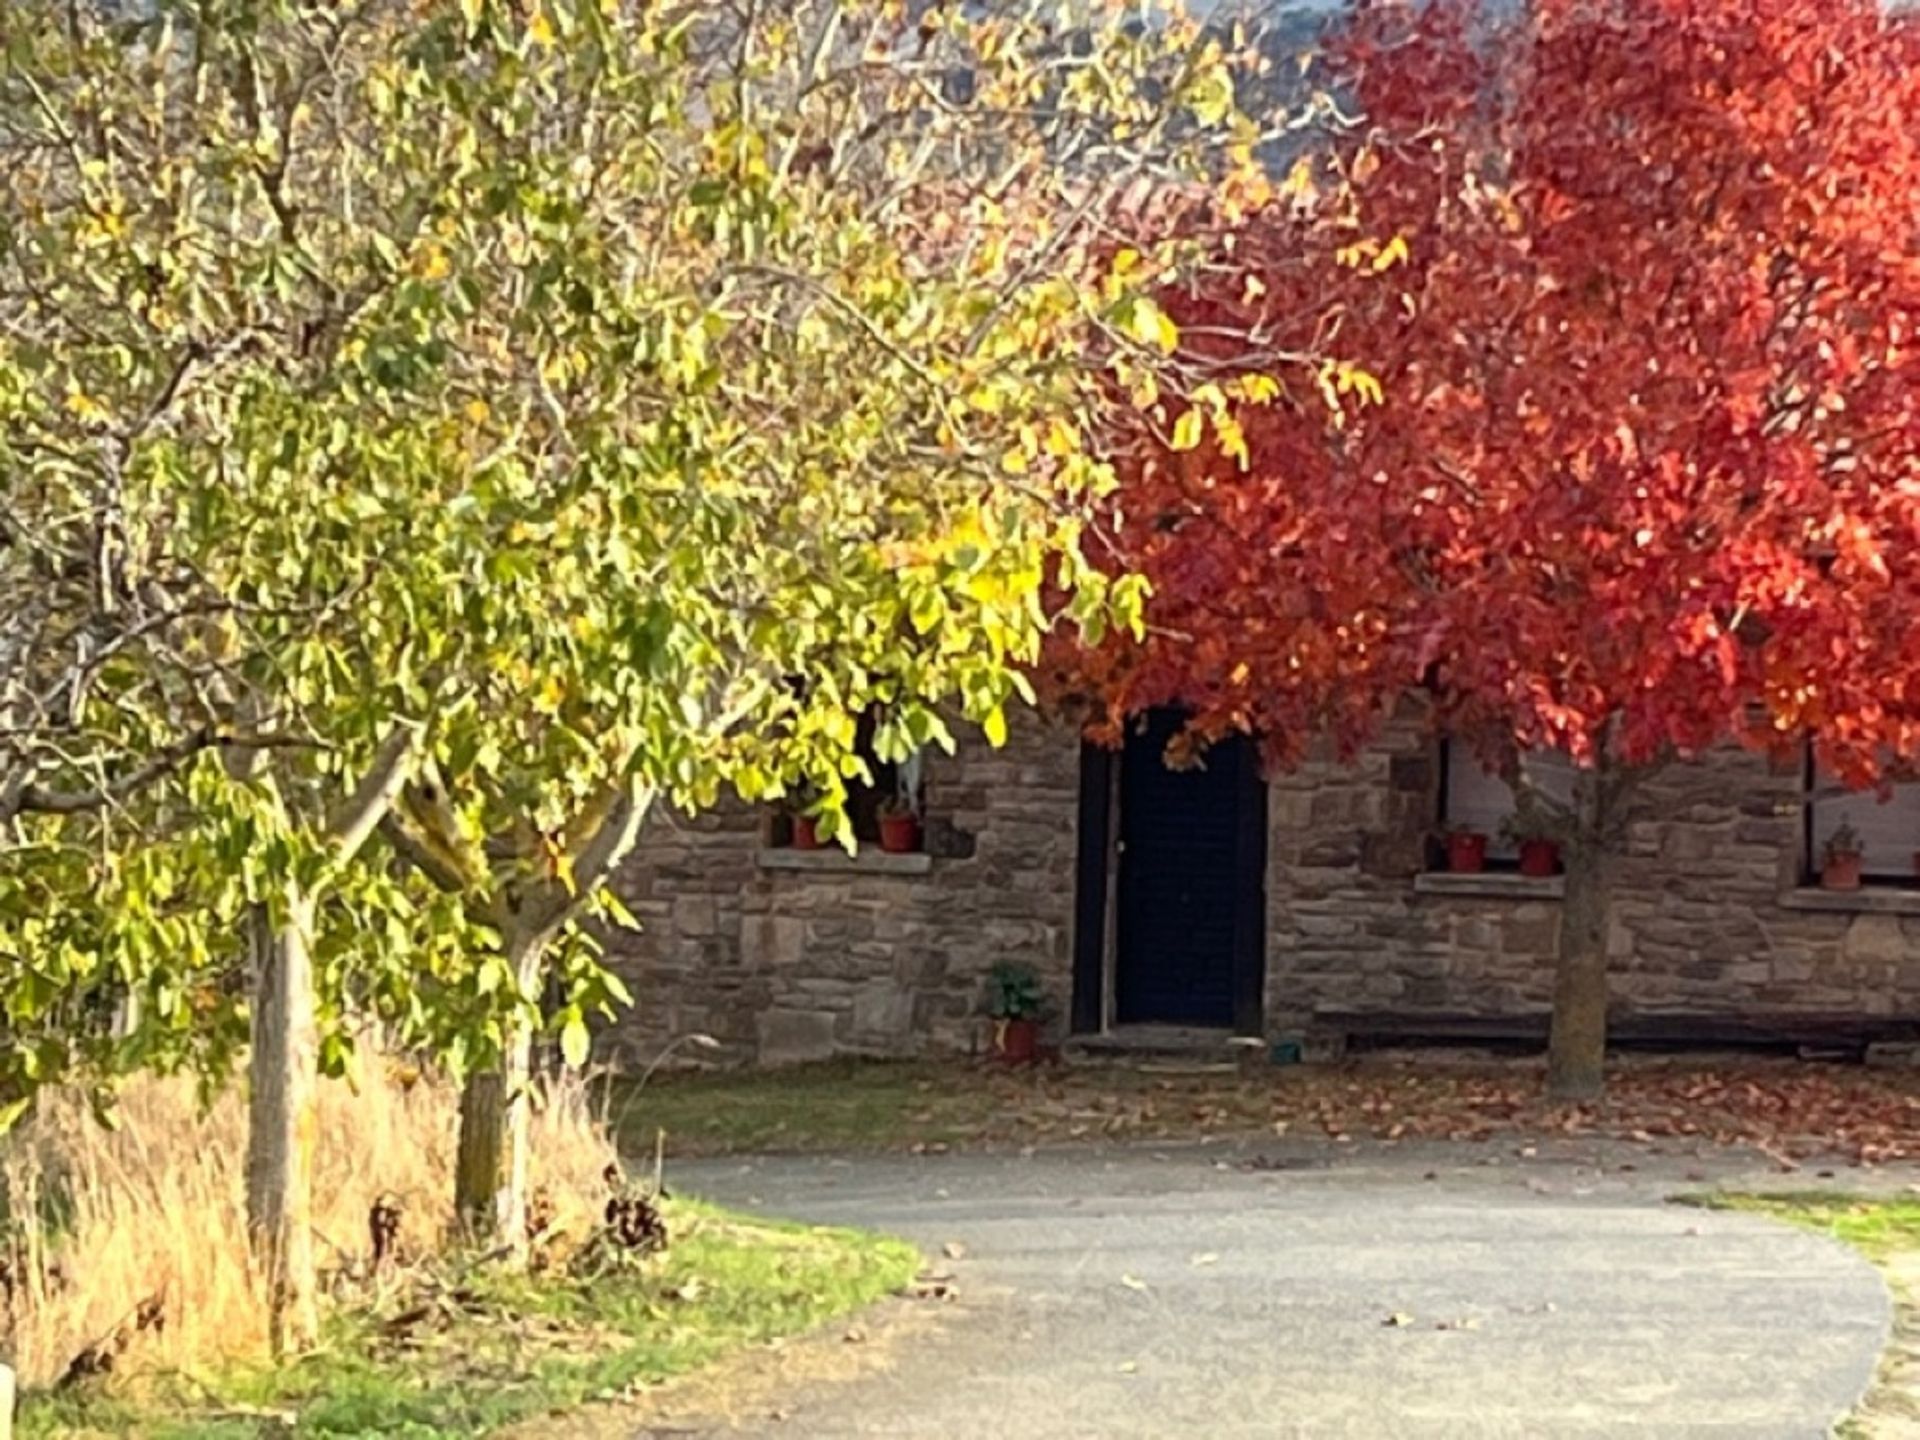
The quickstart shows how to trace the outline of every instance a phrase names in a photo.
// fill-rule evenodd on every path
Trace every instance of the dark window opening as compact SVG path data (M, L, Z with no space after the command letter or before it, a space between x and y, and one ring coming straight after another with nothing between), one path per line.
M1860 882L1867 886L1920 890L1920 781L1894 782L1884 789L1849 790L1817 765L1809 748L1804 775L1804 860L1801 877L1809 884L1819 883L1829 842L1845 827L1853 833L1861 854Z

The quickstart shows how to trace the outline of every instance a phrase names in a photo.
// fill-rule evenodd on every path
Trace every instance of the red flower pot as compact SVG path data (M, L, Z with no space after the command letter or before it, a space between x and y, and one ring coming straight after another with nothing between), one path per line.
M1560 852L1558 844L1552 840L1530 839L1521 842L1519 848L1519 867L1522 874L1531 877L1551 877L1559 872Z
M1458 873L1477 873L1484 870L1488 840L1484 834L1463 832L1447 835L1446 842L1448 870Z
M880 843L883 851L897 854L912 853L920 850L921 838L919 820L914 814L883 815L878 820Z
M1029 1018L1014 1018L996 1021L995 1044L997 1056L1006 1063L1015 1064L1032 1063L1038 1054L1039 1022Z
M1821 887L1830 890L1858 890L1862 885L1863 855L1856 854L1834 854L1827 856L1820 874Z
M807 816L795 816L792 823L792 847L799 850L818 850L823 848L824 842L818 830L818 823L815 817Z

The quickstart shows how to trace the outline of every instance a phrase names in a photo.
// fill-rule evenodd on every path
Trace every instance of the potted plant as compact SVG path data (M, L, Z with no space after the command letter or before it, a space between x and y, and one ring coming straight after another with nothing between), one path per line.
M988 976L988 1012L995 1022L994 1047L996 1055L1006 1063L1030 1063L1037 1057L1040 1020L1044 1006L1044 996L1037 973L1029 965L1003 961L995 965Z
M1860 888L1862 880L1863 852L1858 834L1850 824L1843 820L1831 833L1824 845L1820 881L1822 887L1831 890L1855 890Z
M1523 875L1539 878L1551 877L1560 873L1560 847L1557 841L1541 837L1530 837L1519 841L1519 868Z
M819 817L811 813L810 807L816 802L817 793L811 784L803 784L795 787L788 799L787 808L791 818L791 843L793 849L812 851L824 848L826 841L819 829Z
M1478 873L1484 871L1488 841L1485 833L1462 828L1449 830L1444 839L1448 870L1455 873Z
M905 792L901 790L879 806L878 820L880 842L883 852L899 854L918 852L921 847L921 828L917 805Z
M1518 852L1520 874L1535 878L1550 878L1560 873L1560 843L1547 835L1520 828L1510 816L1502 825L1502 836L1514 843Z

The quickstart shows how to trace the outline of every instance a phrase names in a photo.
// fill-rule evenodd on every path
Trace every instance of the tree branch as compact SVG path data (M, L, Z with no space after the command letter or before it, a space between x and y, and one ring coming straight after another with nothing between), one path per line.
M354 857L394 804L404 786L420 736L420 726L400 721L381 743L369 769L348 799L329 817L327 832L333 841L336 857L343 862Z
M431 884L445 893L458 895L465 894L469 887L465 876L427 841L413 832L396 811L390 809L379 819L378 830L405 863L425 876Z
M43 788L20 775L0 791L0 823L28 813L63 815L99 810L121 803L150 784L160 780L203 751L216 748L252 751L275 748L320 747L321 742L293 735L229 733L203 727L162 748L129 773L89 789L72 791Z

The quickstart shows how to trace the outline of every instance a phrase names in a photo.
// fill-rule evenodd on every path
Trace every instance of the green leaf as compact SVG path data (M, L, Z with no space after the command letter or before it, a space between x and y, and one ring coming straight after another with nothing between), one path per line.
M561 1029L560 1040L562 1055L567 1065L577 1069L584 1066L590 1053L590 1037L588 1029L578 1009L574 1008L568 1012Z

